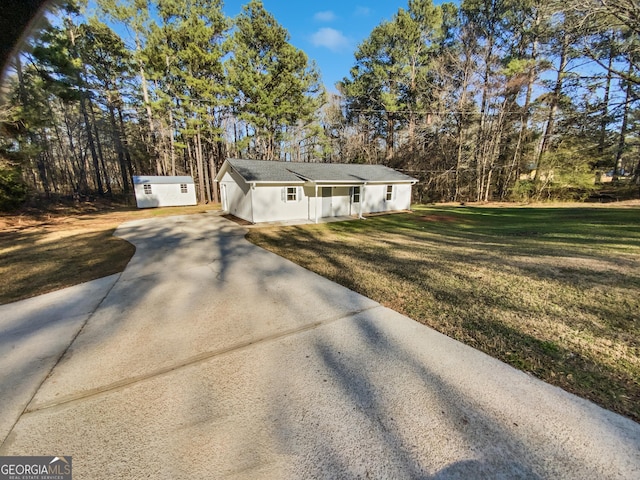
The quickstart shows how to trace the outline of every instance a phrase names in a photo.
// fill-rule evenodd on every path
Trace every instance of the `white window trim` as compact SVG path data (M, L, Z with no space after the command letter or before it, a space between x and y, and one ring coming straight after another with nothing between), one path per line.
M180 190L182 194L187 194L188 192L188 185L185 183L181 183L180 186Z
M285 187L285 201L286 203L290 203L297 202L298 200L298 187ZM294 191L292 193L294 198L290 199L289 200L290 190L290 189Z
M362 191L360 186L354 186L353 189L352 195L352 199L353 203L360 203ZM357 201L356 199L357 196ZM357 190L357 194L356 192Z
M385 201L391 201L393 200L394 186L392 185L387 185L385 189Z
M153 194L152 193L152 186L149 184L143 184L143 188L144 194L149 195Z

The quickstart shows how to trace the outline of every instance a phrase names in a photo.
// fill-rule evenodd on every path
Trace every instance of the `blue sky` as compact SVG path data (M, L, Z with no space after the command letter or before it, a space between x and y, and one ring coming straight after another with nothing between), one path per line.
M407 8L407 0L327 0L320 2L314 2L295 0L263 0L264 6L291 35L290 43L305 52L310 59L315 61L322 75L322 80L328 91L335 91L334 84L348 74L354 63L354 53L357 47L382 20L390 20L400 7ZM240 13L243 5L249 0L225 0L223 9L228 16L234 17ZM435 1L437 5L443 2Z
M313 2L301 0L262 0L264 6L290 34L290 43L305 52L310 60L314 61L320 71L323 82L328 91L336 91L334 84L348 75L354 63L354 53L360 43L369 36L372 30L384 20L390 20L399 8L407 8L408 0L325 0L321 2ZM241 13L243 5L247 4L250 0L223 0L223 11L229 17L234 17ZM126 41L131 41L121 27L112 25L115 30L124 37ZM89 0L90 11L95 8L94 0ZM444 0L433 0L433 4L441 4ZM449 0L457 4L459 0Z

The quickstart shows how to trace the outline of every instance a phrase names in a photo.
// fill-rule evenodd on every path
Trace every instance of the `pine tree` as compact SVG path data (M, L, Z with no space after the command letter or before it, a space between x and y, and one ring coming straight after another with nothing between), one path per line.
M433 90L435 85L431 63L443 40L443 8L434 6L430 0L411 0L408 10L400 9L391 21L386 21L375 27L367 39L360 44L355 54L356 64L351 71L351 78L345 78L342 83L352 118L362 117L374 128L375 136L384 139L386 146L385 161L390 163L396 148L396 131L407 125L409 142L413 149L415 139L416 111L428 109L434 100Z
M244 142L250 141L256 156L265 159L272 160L280 158L281 143L284 138L286 126L295 126L298 122L309 123L323 100L318 73L309 63L305 54L291 45L287 32L264 7L261 1L251 0L235 20L236 29L230 40L230 49L234 53L226 65L228 80L235 97L234 109L236 116L251 128Z
M147 64L154 87L156 116L162 119L160 127L163 140L163 169L173 175L178 170L177 161L179 155L186 156L186 163L179 170L195 172L200 202L217 201L217 191L212 181L220 161L218 144L222 141L221 115L225 105L225 83L221 60L225 53L222 40L228 26L228 19L222 14L220 1L195 0L159 0L158 5L159 24L152 25L145 50Z

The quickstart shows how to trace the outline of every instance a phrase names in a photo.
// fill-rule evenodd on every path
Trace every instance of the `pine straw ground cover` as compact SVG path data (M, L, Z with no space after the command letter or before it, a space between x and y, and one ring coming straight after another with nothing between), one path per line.
M435 329L557 386L640 422L640 208L534 208L418 207L411 213L372 217L367 220L292 227L255 228L248 235L249 240Z
M136 208L108 204L88 203L75 206L55 206L46 211L29 211L11 215L0 215L0 304L4 304L85 282L120 272L124 269L135 251L135 247L126 241L113 237L113 232L118 225L126 221L157 216L192 214L220 208L216 204L187 207L157 208L140 210Z

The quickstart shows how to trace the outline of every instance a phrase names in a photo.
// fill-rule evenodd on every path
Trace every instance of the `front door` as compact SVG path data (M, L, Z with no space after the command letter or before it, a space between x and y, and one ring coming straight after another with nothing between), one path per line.
M332 187L322 187L322 212L321 217L329 217L333 216L332 197Z

